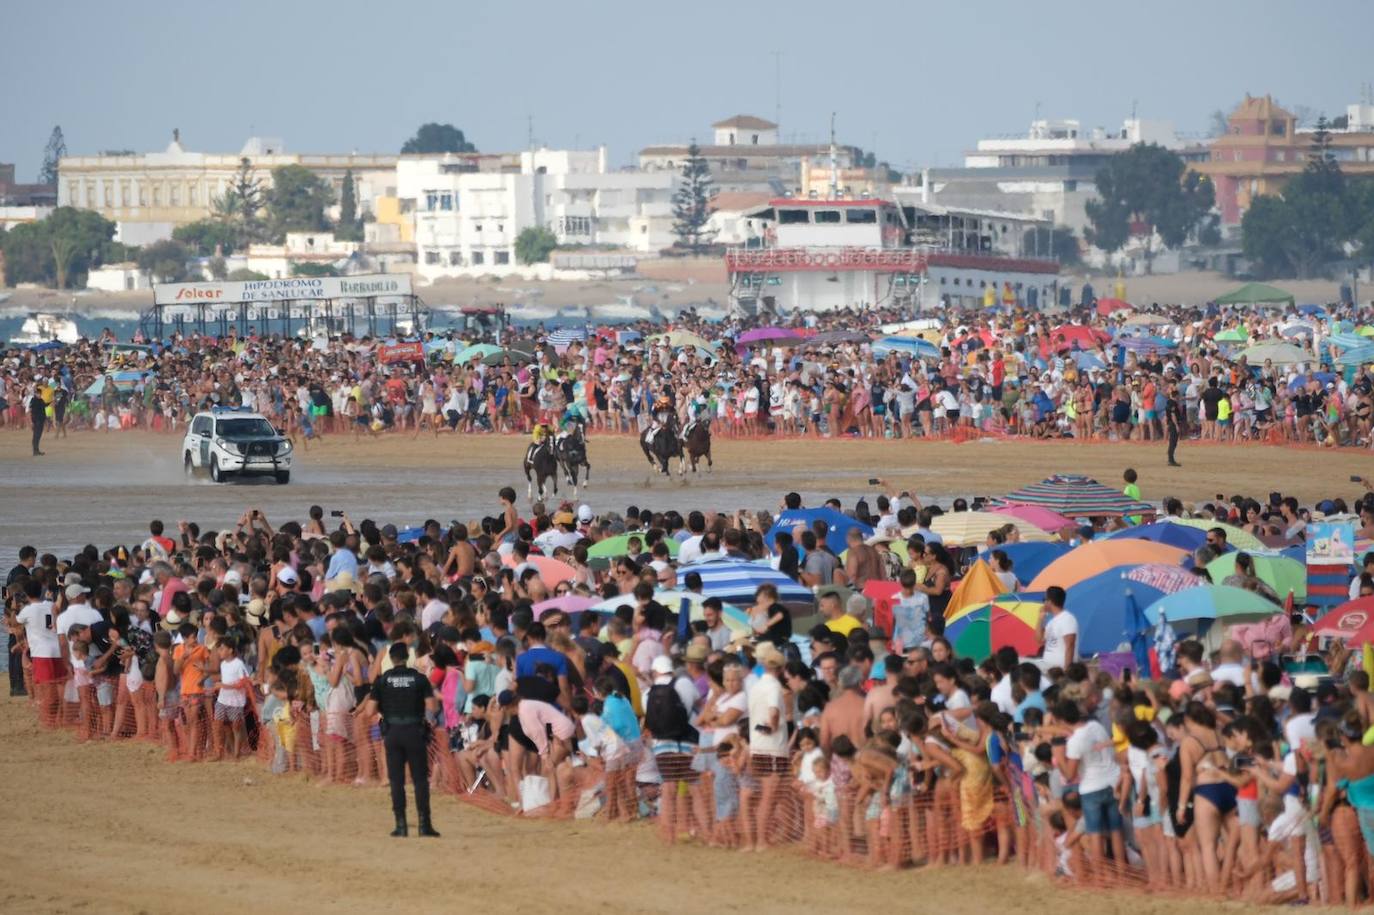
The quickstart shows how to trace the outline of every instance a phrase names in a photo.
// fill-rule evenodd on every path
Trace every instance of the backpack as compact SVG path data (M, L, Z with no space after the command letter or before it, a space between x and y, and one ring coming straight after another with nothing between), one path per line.
M699 739L695 729L691 727L687 711L672 684L652 685L645 702L644 725L656 739L693 743Z

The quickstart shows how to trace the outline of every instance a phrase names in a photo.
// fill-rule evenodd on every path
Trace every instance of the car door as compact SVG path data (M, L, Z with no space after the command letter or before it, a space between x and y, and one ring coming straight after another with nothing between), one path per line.
M202 417L196 420L200 430L198 438L199 453L200 457L199 466L208 467L210 460L210 448L213 419L209 417Z

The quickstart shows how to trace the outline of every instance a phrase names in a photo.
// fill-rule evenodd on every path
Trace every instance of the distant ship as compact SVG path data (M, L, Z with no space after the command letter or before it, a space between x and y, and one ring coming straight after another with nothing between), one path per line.
M19 332L9 339L9 343L17 345L31 345L45 343L55 340L65 344L75 344L80 338L80 333L73 315L33 312L24 321Z

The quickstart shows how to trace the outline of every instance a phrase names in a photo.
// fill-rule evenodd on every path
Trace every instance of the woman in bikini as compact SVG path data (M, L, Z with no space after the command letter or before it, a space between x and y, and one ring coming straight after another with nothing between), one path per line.
M1230 864L1218 858L1218 841L1224 837L1229 840L1229 830L1234 821L1237 807L1237 788L1225 777L1229 769L1229 759L1216 728L1216 720L1212 710L1199 701L1188 702L1184 715L1185 726L1180 751L1181 777L1177 815L1179 820L1185 819L1187 806L1192 806L1193 824L1201 857L1204 889L1219 889L1221 868ZM1229 858L1230 842L1222 842Z

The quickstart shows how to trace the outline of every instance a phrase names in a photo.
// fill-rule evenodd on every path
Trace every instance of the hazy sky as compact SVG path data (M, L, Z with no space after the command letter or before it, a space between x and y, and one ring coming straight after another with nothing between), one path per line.
M1363 41L1374 13L1364 0L1280 3L1255 0L1048 0L970 3L911 0L749 2L455 2L313 2L6 0L0 10L0 162L16 162L21 180L33 180L51 127L61 124L71 154L119 148L161 150L176 126L190 151L235 152L250 134L279 137L295 152L395 152L420 122L452 121L484 151L524 149L531 115L536 141L552 147L609 145L613 165L628 164L643 145L710 136L710 122L738 112L774 117L776 50L781 52L783 136L819 141L836 110L841 141L872 149L898 167L956 164L979 137L1025 131L1038 106L1045 117L1077 117L1088 126L1118 126L1135 104L1140 117L1172 119L1181 131L1204 132L1212 110L1233 107L1246 91L1338 115L1374 77Z

